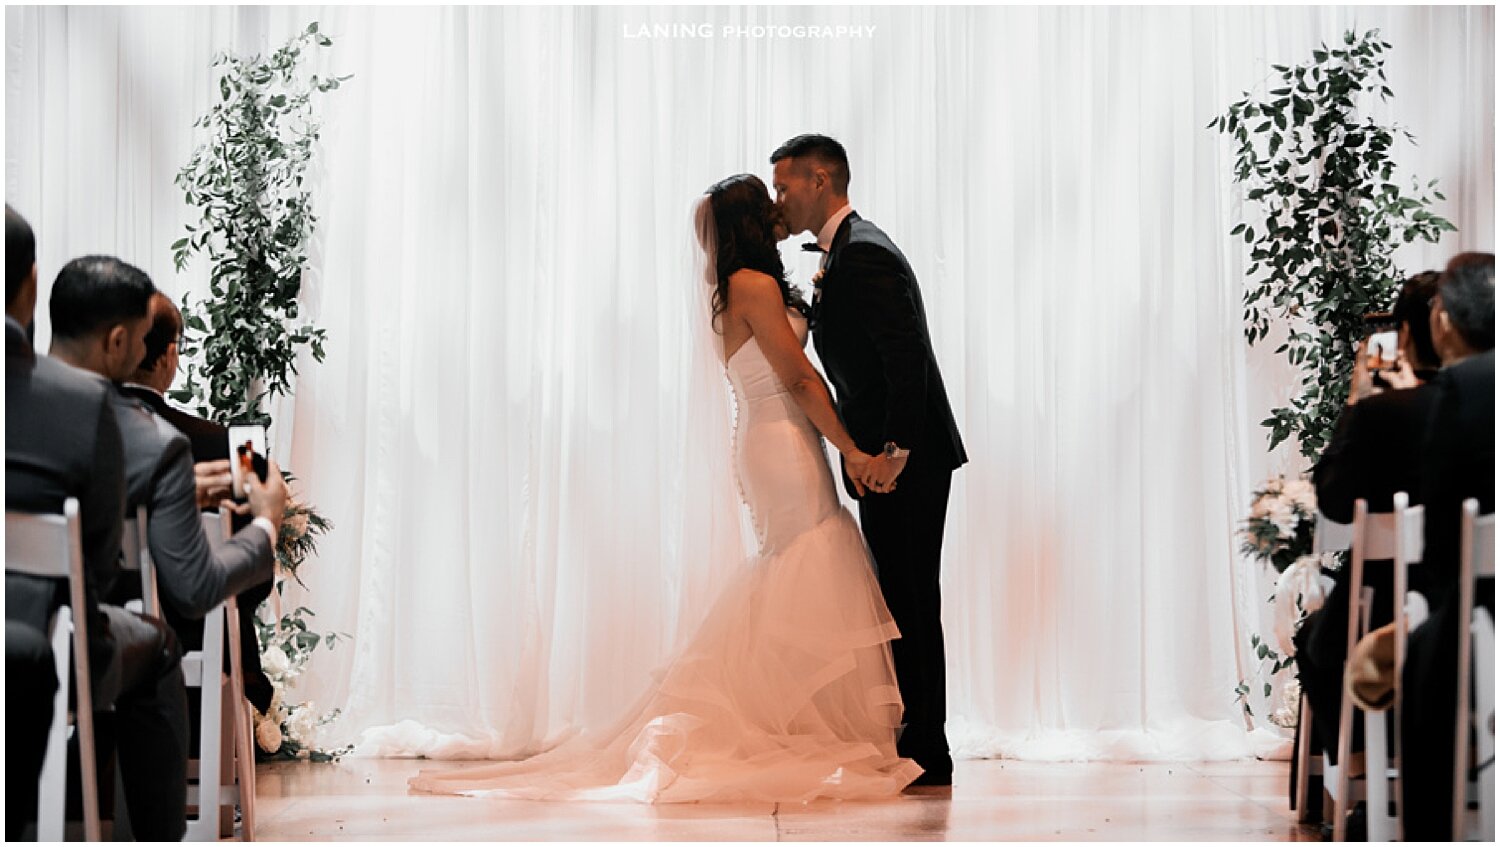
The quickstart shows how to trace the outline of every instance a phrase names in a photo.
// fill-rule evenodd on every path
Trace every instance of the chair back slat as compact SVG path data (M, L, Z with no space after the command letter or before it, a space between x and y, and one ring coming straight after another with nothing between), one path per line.
M69 534L67 515L18 513L7 511L6 516L6 571L44 577L64 579L69 578ZM75 514L77 509L77 500L69 499Z
M1355 529L1354 524L1344 524L1335 522L1320 513L1317 517L1314 533L1314 552L1319 554L1341 552L1352 547Z
M1397 558L1397 512L1388 513L1366 513L1363 533L1356 532L1354 544L1363 543L1362 555L1365 561L1393 559Z
M150 553L148 520L146 507L143 503L137 507L135 518L124 521L122 537L123 570L138 573L141 584L142 609L145 614L155 617L161 617L160 602L157 587L157 575Z
M1419 565L1422 561L1424 545L1424 530L1425 510L1422 505L1397 509L1396 516L1398 524L1395 554L1392 558L1410 565Z
M205 512L201 514L202 526L211 548L216 550L232 536L232 516L230 511L225 507L216 512Z
M1473 535L1471 542L1473 561L1473 573L1475 577L1493 577L1495 573L1495 514L1477 516L1478 504L1475 500L1475 512Z

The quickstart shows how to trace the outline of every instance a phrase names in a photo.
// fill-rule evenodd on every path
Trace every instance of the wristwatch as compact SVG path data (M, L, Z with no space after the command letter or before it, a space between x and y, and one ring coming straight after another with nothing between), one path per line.
M884 445L883 454L886 458L893 459L903 459L909 456L911 450L901 448L893 441L887 441Z

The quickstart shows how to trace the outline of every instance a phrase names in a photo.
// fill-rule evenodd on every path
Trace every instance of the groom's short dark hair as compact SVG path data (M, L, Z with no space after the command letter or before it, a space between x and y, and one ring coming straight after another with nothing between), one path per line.
M833 138L818 134L803 134L788 140L772 153L769 161L773 165L785 158L810 158L819 160L829 171L835 190L841 195L846 194L850 178L850 170L847 154L843 146Z

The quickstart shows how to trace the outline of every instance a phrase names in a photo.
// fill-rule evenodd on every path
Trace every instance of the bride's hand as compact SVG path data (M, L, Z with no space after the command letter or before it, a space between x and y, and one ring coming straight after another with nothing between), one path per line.
M866 493L866 488L862 481L870 462L875 458L857 448L843 455L843 459L846 475L852 480L858 495L862 498Z

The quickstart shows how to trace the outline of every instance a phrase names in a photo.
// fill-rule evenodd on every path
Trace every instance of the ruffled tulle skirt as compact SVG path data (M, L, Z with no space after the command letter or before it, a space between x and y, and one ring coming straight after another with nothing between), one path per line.
M895 730L902 712L888 641L900 636L880 593L861 533L850 514L842 508L774 553L762 556L727 587L699 630L660 673L660 681L613 729L578 737L531 759L448 771L424 771L410 781L413 788L424 792L559 800L623 800L645 802L800 802L817 798L870 799L896 795L922 772L920 766L895 754Z

